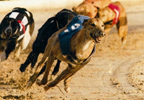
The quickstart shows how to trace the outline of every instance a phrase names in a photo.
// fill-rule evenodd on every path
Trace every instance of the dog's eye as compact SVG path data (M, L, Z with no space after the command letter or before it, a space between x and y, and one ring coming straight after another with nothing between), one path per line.
M92 25L91 23L91 26L95 26L94 22Z
M104 25L101 26L104 27Z

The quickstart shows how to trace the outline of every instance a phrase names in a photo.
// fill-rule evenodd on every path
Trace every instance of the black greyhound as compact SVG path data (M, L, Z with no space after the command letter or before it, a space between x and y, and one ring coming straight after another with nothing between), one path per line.
M49 38L54 33L65 26L72 18L76 16L76 14L70 10L66 9L64 9L60 11L53 17L49 18L39 30L37 37L33 44L32 50L26 60L22 65L21 63L20 71L23 72L24 72L27 66L31 63L31 64L32 69L35 65L37 61L38 56L40 53L44 53L45 48L47 44L47 42ZM58 60L57 59L57 63L55 67L53 73L52 71L52 75L56 75L59 70L60 62L62 61ZM41 71L39 75L43 73L45 70L45 66L44 66Z

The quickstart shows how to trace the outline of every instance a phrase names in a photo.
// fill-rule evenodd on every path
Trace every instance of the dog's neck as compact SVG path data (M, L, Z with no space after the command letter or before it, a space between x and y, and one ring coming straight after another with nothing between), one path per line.
M92 38L89 37L91 36L86 36L89 34L86 34L86 30L84 29L81 30L74 35L71 40L71 51L74 52L75 52L75 56L79 59L81 60L86 59L90 56L92 52L95 45L95 43Z

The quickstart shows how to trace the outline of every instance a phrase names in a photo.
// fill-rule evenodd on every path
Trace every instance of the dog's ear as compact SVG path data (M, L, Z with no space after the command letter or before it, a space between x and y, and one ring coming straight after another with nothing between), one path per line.
M95 6L99 12L100 8Z
M97 13L95 17L95 18L99 18L99 14L100 8L99 7L95 7L97 8Z
M77 12L76 9L76 7L73 7L72 10L73 12Z
M89 19L85 19L82 25L84 26L87 22Z

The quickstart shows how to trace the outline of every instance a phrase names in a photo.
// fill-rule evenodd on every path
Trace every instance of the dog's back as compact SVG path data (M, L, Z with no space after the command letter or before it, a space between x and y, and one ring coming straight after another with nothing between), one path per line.
M62 10L55 15L55 16L48 19L45 23L39 30L39 32L35 41L34 42L33 47L33 51L35 51L43 53L47 43L48 39L53 33L57 31L63 27L75 16L76 16L76 14L69 10L65 9Z

